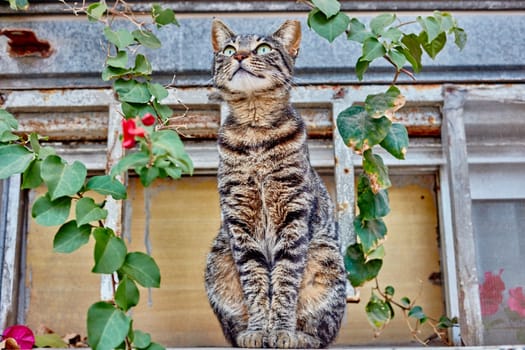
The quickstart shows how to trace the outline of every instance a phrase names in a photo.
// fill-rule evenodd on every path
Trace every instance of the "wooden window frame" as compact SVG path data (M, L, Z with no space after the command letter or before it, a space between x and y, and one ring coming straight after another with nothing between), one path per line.
M447 314L460 316L460 329L452 329L450 335L454 344L483 345L482 328L474 245L470 212L471 205L468 162L472 155L467 152L463 115L463 107L466 100L488 99L506 96L515 96L523 102L524 88L518 85L496 86L489 88L476 85L468 86L413 85L402 87L402 91L408 101L415 106L433 106L442 107L441 118L422 122L441 129L441 143L430 138L412 144L404 162L385 155L385 163L392 169L414 173L434 172L440 179L437 193L441 244L441 253L446 309ZM119 106L110 89L79 89L78 90L28 91L10 91L3 107L15 113L20 110L46 108L63 109L102 108L107 109L108 115L107 145L88 144L73 149L66 144L56 146L58 152L67 160L77 159L83 161L90 171L102 171L111 167L123 154L119 138L120 122ZM1 279L0 329L11 323L23 321L24 302L22 297L24 265L24 243L21 237L24 227L23 209L27 210L27 203L23 203L20 188L20 176L14 176L2 182L0 210L1 218L7 218L0 224L0 236L4 246ZM313 140L309 143L313 166L333 169L336 182L338 217L342 232L349 233L342 238L345 246L354 240L353 224L355 202L354 173L360 161L359 156L353 155L338 136L334 136L333 143ZM364 101L366 96L382 90L380 85L368 86L323 86L295 87L292 92L292 103L330 106L335 126L335 118L343 110L354 103ZM211 88L182 88L172 91L164 102L175 105L183 101L185 105L204 105L215 104L220 111L221 119L227 112L227 107L215 99ZM193 160L197 172L215 173L218 159L215 141L201 142L186 141L186 148ZM106 222L120 232L126 215L122 203L110 199L107 205L111 206ZM101 282L101 299L110 299L112 289L109 277L103 276ZM416 115L402 121L408 124L421 122ZM525 158L517 156L516 162L525 163ZM334 127L333 135L338 135Z

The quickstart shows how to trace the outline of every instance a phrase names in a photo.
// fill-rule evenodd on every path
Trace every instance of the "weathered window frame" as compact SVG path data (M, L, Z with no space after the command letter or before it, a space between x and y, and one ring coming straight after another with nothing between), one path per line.
M502 98L510 96L522 101L525 95L523 86L516 85L487 87L477 86L455 86L427 85L402 87L403 93L413 106L443 107L441 117L421 122L417 114L402 121L408 124L426 123L434 128L441 128L441 143L431 138L412 143L406 161L398 161L386 156L385 161L394 171L433 172L439 176L438 205L441 240L442 269L444 278L446 310L448 315L460 315L461 330L451 330L452 341L458 346L462 340L469 345L483 345L477 275L471 223L464 221L470 217L470 194L468 164L471 158L467 150L462 113L463 104L468 100ZM102 171L109 168L121 155L122 150L119 139L120 119L117 102L109 89L82 89L78 90L33 91L13 91L9 93L3 107L12 111L45 108L63 109L104 108L108 111L107 148L94 144L72 149L67 146L58 146L58 151L67 159L79 159L85 163L90 171ZM22 318L23 302L19 297L19 286L23 270L24 248L20 233L23 229L22 207L28 203L21 203L20 177L14 176L2 183L0 210L1 217L0 234L3 244L3 261L1 277L1 288L0 327ZM314 140L309 143L314 166L325 168L334 168L336 183L339 220L343 231L349 233L343 238L346 243L353 241L354 175L360 157L352 154L336 135L333 143ZM354 102L362 102L368 94L382 90L377 86L345 86L337 87L295 87L291 96L294 103L301 104L330 106L333 118ZM213 97L213 91L208 88L185 88L171 91L166 103L175 105L183 101L186 106L215 104L222 117L228 109ZM186 141L187 150L193 158L197 172L213 173L217 163L216 143L210 140L201 142ZM108 224L121 231L125 215L122 203L110 202ZM101 285L101 298L109 298L110 289L107 280L103 278ZM525 158L517 152L512 161L525 163Z

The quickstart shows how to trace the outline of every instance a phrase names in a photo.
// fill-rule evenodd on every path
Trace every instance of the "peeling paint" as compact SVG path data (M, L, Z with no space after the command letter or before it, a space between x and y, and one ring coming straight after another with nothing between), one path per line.
M31 29L4 29L0 31L0 35L5 35L8 39L8 52L11 57L21 57L34 56L44 58L49 57L54 51L49 42L38 38L36 34Z

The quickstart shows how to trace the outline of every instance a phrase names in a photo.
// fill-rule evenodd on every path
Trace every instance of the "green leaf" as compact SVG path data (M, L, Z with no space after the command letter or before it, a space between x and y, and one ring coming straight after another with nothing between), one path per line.
M312 0L313 4L328 18L329 18L337 14L340 10L340 4L338 1L334 0Z
M152 96L148 88L146 83L141 83L134 81L134 85L133 83L128 90L124 91L117 91L120 100L125 102L134 103L145 103L149 102Z
M440 25L441 31L448 31L457 25L454 19L451 14L446 12L434 11L434 16Z
M368 95L365 100L365 109L370 117L379 117L385 115L391 119L394 113L394 112L404 105L405 100L403 96L398 88L394 86L390 86L388 90L384 93L374 94Z
M385 294L390 296L394 296L395 292L395 291L394 287L389 285L385 289Z
M313 9L308 16L308 24L310 28L311 28L322 37L326 39L331 43L340 35L345 32L350 22L349 17L345 13L341 12L334 16L329 18L327 18L325 14L318 9Z
M377 35L382 35L384 32L385 28L392 24L395 20L396 19L396 15L395 14L385 13L386 14L381 14L373 18L370 22L370 27L373 33Z
M150 63L147 58L143 55L142 54L138 54L135 59L135 64L133 70L135 74L147 75L151 75L152 73L152 67Z
M87 13L88 20L94 22L98 21L104 14L106 12L107 8L105 1L101 1L99 2L93 3L88 6L86 11Z
M382 57L386 54L386 50L384 46L376 37L371 37L366 39L363 43L363 49L362 58L363 60L371 62L376 59Z
M406 154L409 143L409 139L408 134L406 127L402 124L398 123L393 123L386 137L381 141L380 145L393 156L398 159L405 159Z
M364 151L363 158L363 170L367 173L370 183L372 189L376 194L380 190L385 189L391 186L391 182L388 173L388 169L385 165L380 155L373 154L371 149Z
M386 325L391 320L392 316L391 308L387 304L384 300L380 299L372 292L371 298L367 304L365 308L368 320L372 326L378 329L383 329Z
M131 323L131 319L122 311L116 308L112 305L106 302L101 301L94 304L88 309L87 318L88 342L93 349L113 349L120 345L125 339L129 331Z
M367 175L362 174L359 178L358 185L358 195L357 202L359 209L359 215L362 220L370 220L380 218L386 216L390 211L388 193L386 190L380 190L376 193Z
M112 56L108 57L107 61L107 65L112 67L125 69L127 68L128 60L128 55L127 51L123 50L119 50L116 55L117 56Z
M52 226L61 225L68 219L71 203L71 197L61 197L51 201L49 194L47 193L40 197L33 203L32 210L32 216L38 224L45 226Z
M363 285L367 281L374 279L377 275L382 265L382 259L371 259L367 261L364 255L362 247L360 244L356 243L348 247L344 260L346 270L348 273L348 278L353 287L357 287Z
M153 152L155 156L167 155L170 160L175 166L180 167L183 172L189 174L193 174L193 163L187 154L184 148L184 145L180 139L179 135L174 130L161 130L151 134L151 138L153 145Z
M6 110L0 108L0 123L2 123L6 124L9 128L17 130L18 126L18 122L14 116Z
M55 348L53 349L62 348L68 348L68 344L61 338L61 336L55 333L49 333L51 334L35 335L35 346L38 348Z
M133 73L134 72L130 69L126 68L119 68L108 66L106 66L103 70L101 76L102 80L105 81L126 77Z
M126 171L130 169L142 168L147 165L150 159L148 154L144 151L140 151L129 154L124 157L120 159L118 163L114 165L110 172L110 176L115 176L121 174Z
M125 311L127 311L138 304L140 298L140 294L135 282L129 278L125 274L120 281L118 285L117 289L115 293L115 301L118 306Z
M422 307L418 306L414 306L408 313L408 316L417 319L420 323L424 323L427 319L427 318L423 311Z
M121 102L121 107L122 111L126 118L134 118L137 116L142 116L147 113L152 113L150 114L156 115L156 111L155 110L150 104L142 103L138 104L134 103ZM153 100L154 105L155 104L155 100Z
M424 18L418 15L417 20L418 22L421 26L423 30L426 35L426 43L430 43L437 37L442 33L440 23L433 17L426 17Z
M108 228L98 228L94 230L93 235L96 241L94 252L95 265L91 271L95 273L111 274L121 268L126 258L127 250L125 243L121 238L115 236L112 230Z
M127 47L135 43L135 39L133 35L128 31L124 29L119 29L121 30L114 31L109 27L104 27L104 34L107 40L118 48L118 50L123 50Z
M354 227L357 235L362 246L363 251L366 256L370 253L375 250L378 245L383 241L386 236L387 232L387 228L383 220L379 218L380 219L364 220L358 216L354 221Z
M23 173L30 164L35 157L34 153L30 151L22 145L16 144L10 144L6 145L0 146L0 180L5 179L15 174Z
M161 43L159 39L151 32L147 31L136 30L132 32L133 37L139 42L139 43L148 48L156 49L161 47Z
M55 155L50 155L41 163L41 176L43 180L48 187L48 190L51 200L64 196L71 196L79 192L83 185L87 174L87 170L84 164L76 160L73 164L69 165L61 158Z
M26 169L23 174L23 178L21 188L24 189L33 189L41 185L43 181L40 175L40 170L41 160L35 158Z
M453 327L459 324L457 318L455 318L451 319L446 316L441 316L437 325L437 328L440 329L445 329Z
M16 10L27 10L29 6L29 2L26 0L8 0L10 5L11 9Z
M172 9L162 9L161 5L155 4L152 7L152 16L158 28L159 28L165 25L172 24L179 26L179 24Z
M147 83L147 86L151 94L152 95L159 101L160 101L167 97L169 93L168 94L168 90L165 87L160 84L156 83Z
M143 332L139 330L135 330L134 333L133 346L139 349L144 349L148 347L151 343L151 336L149 333Z
M403 32L397 28L395 27L391 27L382 34L382 37L386 39L388 39L395 43L399 42L399 41L403 35Z
M339 114L337 118L337 127L342 138L345 144L350 147L359 152L363 152L373 146L381 142L387 134L391 124L391 122L387 117L375 118L370 117L362 106L355 105L348 108Z
M457 28L453 28L454 38L455 38L454 41L457 47L462 50L466 45L467 41L467 35L465 31L461 28L455 27Z
M385 254L385 250L383 245L380 245L374 250L366 254L366 260L369 261L374 259L378 259L382 260L384 258Z
M165 350L165 346L164 348L162 345L152 342L148 347L143 350Z
M412 33L413 34L404 35L401 41L404 45L404 49L402 51L405 56L412 66L413 70L417 73L421 71L421 60L422 52L421 45L419 39L417 35Z
M406 307L409 307L411 303L410 299L406 297L402 297L404 298L401 298L401 304Z
M127 253L124 265L121 267L120 271L128 276L144 287L151 287L158 288L160 285L160 271L155 261L149 255L139 252Z
M158 114L164 122L165 121L172 117L174 112L173 111L169 106L162 104L158 103L157 100L153 100L153 103L154 109L156 113L151 113L154 114Z
M153 181L159 177L160 177L160 173L159 168L155 167L143 167L139 172L140 181L144 187L149 187Z
M101 208L95 203L93 198L87 197L79 199L76 205L76 211L75 209L77 223L79 226L91 223L90 222L103 220L107 217L108 211Z
M405 64L407 60L404 53L396 48L393 48L388 51L388 56L396 66L398 70L402 69Z
M109 195L113 197L113 199L118 200L127 199L127 190L125 186L119 181L113 177L105 175L91 177L86 185L86 190L91 190L103 195Z
M39 137L37 133L33 132L32 132L29 137L29 141L32 149L34 153L39 154L41 150L41 146L39 141Z
M374 36L372 33L367 30L366 31L366 26L356 18L352 18L350 21L349 30L347 37L348 40L355 41L361 43L362 43L367 39Z
M367 61L360 57L357 62L355 68L357 77L360 81L363 80L363 76L367 69L368 69L370 62Z
M61 226L56 234L54 238L53 245L53 251L61 253L70 253L78 249L82 246L89 242L92 227L89 225L77 225L77 222L73 220L66 223Z
M437 55L444 47L446 43L447 39L446 35L443 31L442 33L438 35L435 39L428 43L423 43L422 46L426 53L433 59L437 56ZM424 32L420 34L420 41L426 42L425 41L426 37L426 33Z

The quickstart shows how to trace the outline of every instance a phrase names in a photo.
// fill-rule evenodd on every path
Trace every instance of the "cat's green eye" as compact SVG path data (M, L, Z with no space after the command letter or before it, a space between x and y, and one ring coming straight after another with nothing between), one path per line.
M232 46L228 45L230 46L226 46L223 51L223 54L227 56L232 56L236 53L236 49Z
M272 48L267 44L261 44L256 48L256 52L258 55L262 55L270 53L272 50Z

